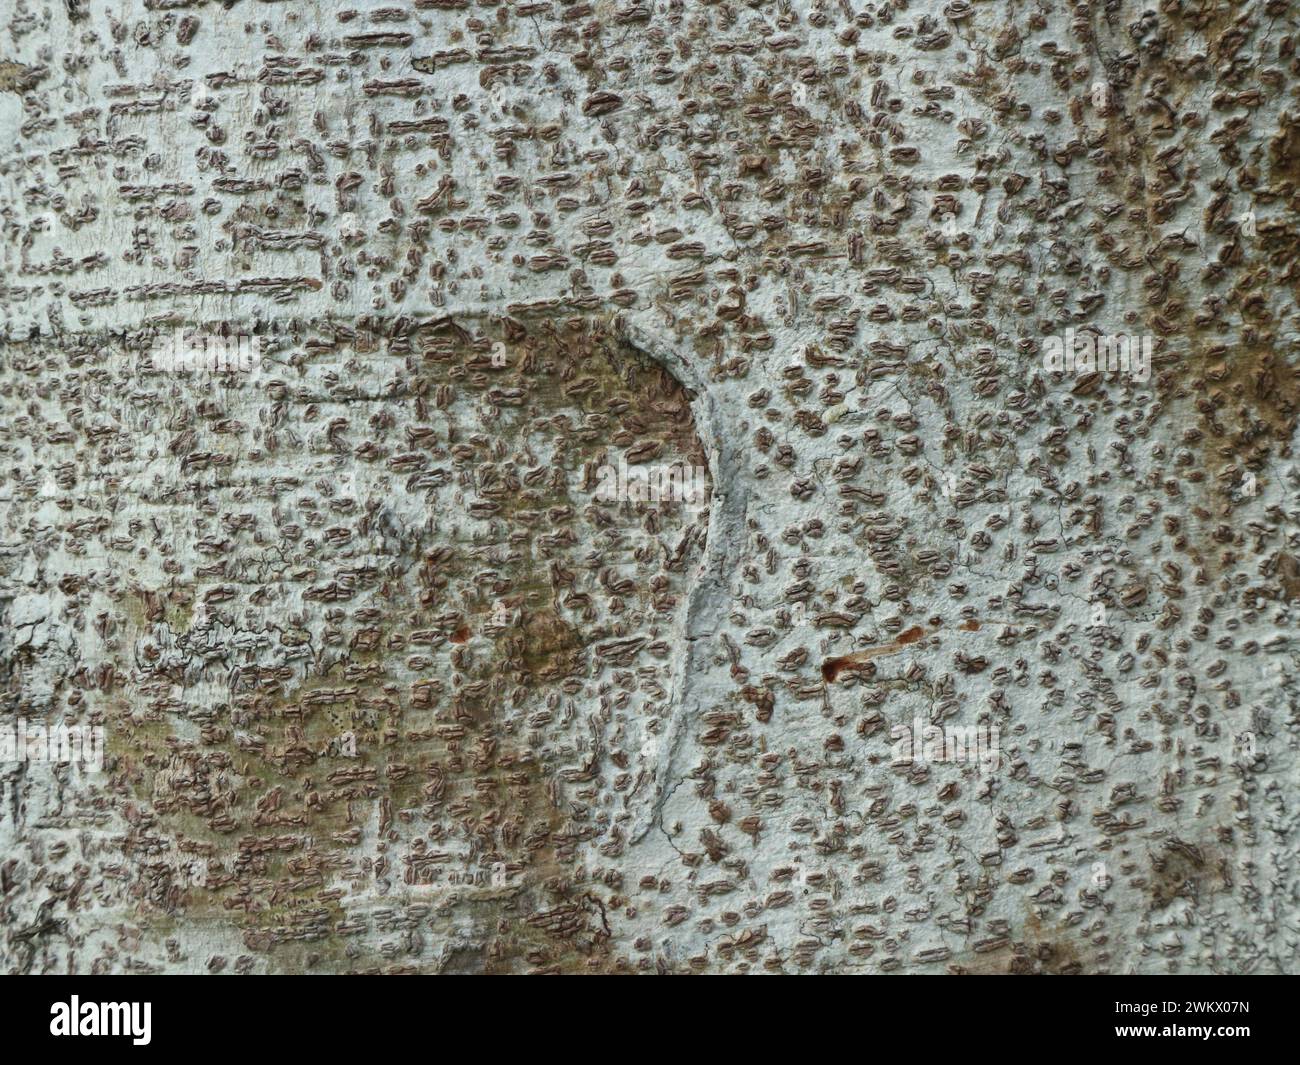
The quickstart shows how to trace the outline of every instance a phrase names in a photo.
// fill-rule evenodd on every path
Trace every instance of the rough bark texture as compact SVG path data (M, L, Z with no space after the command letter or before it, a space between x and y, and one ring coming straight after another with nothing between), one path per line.
M0 0L0 720L103 726L104 771L25 759L0 765L0 968L13 972L1271 972L1296 968L1297 858L1297 286L1300 282L1300 16L1282 0L810 2L392 0L352 5L239 0ZM1155 337L1151 375L1052 372L1041 353L1066 327ZM707 465L704 505L597 500L593 480L618 461ZM263 357L253 373L174 372L151 364L151 344L177 328L256 337ZM895 757L896 729L918 722L998 731L999 764Z

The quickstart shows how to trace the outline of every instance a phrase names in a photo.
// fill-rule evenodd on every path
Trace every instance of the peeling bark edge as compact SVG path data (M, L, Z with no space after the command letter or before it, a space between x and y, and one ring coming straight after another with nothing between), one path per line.
M676 765L688 721L700 711L700 698L693 694L696 664L709 653L710 639L717 630L728 600L728 578L738 567L745 540L745 518L750 494L735 436L723 430L729 419L718 392L710 388L698 368L644 327L620 319L619 336L632 347L664 368L689 390L697 434L704 445L711 467L713 490L708 515L706 550L699 579L691 586L683 627L684 653L679 656L674 685L676 695L650 795L634 804L634 823L628 839L635 845L654 827L661 826L663 808L676 786Z

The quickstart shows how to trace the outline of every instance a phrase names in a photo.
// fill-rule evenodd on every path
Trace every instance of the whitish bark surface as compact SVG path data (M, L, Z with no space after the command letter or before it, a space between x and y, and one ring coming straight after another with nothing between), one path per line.
M1297 957L1297 339L1300 17L1286 2L800 2L391 0L347 5L163 0L0 0L0 727L102 727L103 769L15 755L0 767L0 967L7 971L1273 972ZM1056 371L1043 361L1067 330L1153 338L1150 371ZM154 343L177 329L256 341L256 367L219 373L155 366ZM621 467L705 466L704 499L608 501L598 486ZM902 728L996 738L996 760L933 744L900 759Z

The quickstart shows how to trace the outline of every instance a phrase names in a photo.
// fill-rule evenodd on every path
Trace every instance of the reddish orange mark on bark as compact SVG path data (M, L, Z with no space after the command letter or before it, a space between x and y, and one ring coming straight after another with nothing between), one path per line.
M869 664L871 659L896 652L904 646L917 642L925 635L925 629L921 626L914 626L902 632L890 643L870 648L850 654L827 659L822 666L823 679L827 683L834 683L844 672L852 670L869 676L874 674L875 668ZM981 623L974 619L968 619L958 626L960 630L970 632L978 631ZM931 619L939 623L934 627L939 628L940 618Z
M853 670L871 675L874 671L874 666L869 665L871 659L897 651L902 647L920 640L926 632L921 626L915 626L903 632L892 642L858 652L829 659L823 664L822 673L825 682L833 684L844 671Z

